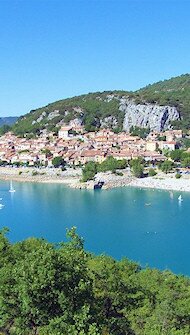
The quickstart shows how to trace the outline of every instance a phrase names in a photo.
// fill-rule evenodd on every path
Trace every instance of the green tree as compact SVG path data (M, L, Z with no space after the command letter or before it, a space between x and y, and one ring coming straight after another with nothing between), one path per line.
M130 161L130 165L133 175L137 178L142 178L144 174L144 169L143 160L140 158L136 158L138 159L134 159Z
M166 173L166 174L172 171L174 165L172 161L166 160L161 164L161 168L160 166L162 172Z
M163 136L157 136L157 140L160 141L166 141L166 136L165 135Z
M64 167L65 163L64 159L62 158L64 157L58 156L56 157L55 157L52 159L52 163L55 168L62 167Z
M80 315L85 307L90 311L90 307L93 302L92 285L90 277L88 276L87 261L87 255L83 249L83 244L73 228L68 234L72 241L60 244L59 248L55 249L53 245L43 240L31 239L19 243L11 247L5 237L1 235L0 243L1 247L0 289L0 329L7 334L11 334L12 329L16 329L15 334L31 335L39 333L40 329L46 328L51 330L51 325L58 323L59 334L63 329L66 335L75 323L75 318ZM91 313L87 318L91 319ZM2 256L4 260L2 263Z
M97 167L98 171L101 172L111 171L114 172L117 170L115 169L125 169L127 165L127 161L125 159L119 160L118 160L112 157L114 156L110 156L100 164Z
M93 282L93 289L95 294L96 306L96 310L99 321L99 323L103 325L103 327L105 334L122 335L129 334L133 334L133 333L130 327L130 323L127 316L129 309L129 305L135 304L135 298L132 303L130 295L135 294L135 288L134 291L127 276L123 276L122 268L123 269L127 267L125 266L129 266L129 262L125 260L118 264L110 257L102 255L95 258L89 259L89 266L91 275ZM135 268L138 272L138 266L134 265L133 271Z
M50 157L52 155L51 151L47 148L44 149L43 148L41 152L47 156L48 157ZM62 157L61 156L61 158L62 158Z
M177 149L173 151L171 151L170 156L170 157L173 161L177 162L181 161L181 160L183 156L184 150Z
M150 129L148 128L143 128L135 126L133 126L130 128L130 132L132 136L137 136L144 139L145 138L147 137L150 132Z
M97 172L97 164L94 162L90 162L86 163L82 170L82 181L85 182L89 180L92 180Z
M158 173L152 168L150 168L148 174L151 178L152 177L156 175Z
M182 144L187 150L190 146L190 139L188 138L183 138L181 141Z
M144 171L143 166L139 164L140 165L134 165L132 168L133 173L136 178L142 178L144 174L143 171Z
M96 256L85 251L83 239L76 232L76 227L67 231L67 240L56 245L49 243L43 239L32 238L12 245L5 235L7 230L0 231L0 332L4 335L109 335L190 335L190 317L189 313L190 299L190 278L173 274L169 271L161 271L154 269L142 268L137 264L126 259L116 261L111 257L103 255Z
M181 162L182 166L186 168L189 167L190 167L190 157L188 157L184 158Z

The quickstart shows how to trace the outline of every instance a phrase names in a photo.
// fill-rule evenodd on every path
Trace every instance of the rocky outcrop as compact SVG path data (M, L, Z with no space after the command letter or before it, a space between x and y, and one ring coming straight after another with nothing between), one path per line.
M54 110L53 112L49 113L48 117L46 118L49 120L51 120L56 117L60 115L60 114L59 110Z
M167 106L161 106L154 104L147 103L141 104L135 104L134 100L130 100L123 97L120 101L120 108L119 106L120 111L124 112L125 114L123 125L123 130L129 131L132 126L137 126L143 128L150 128L150 130L161 131L166 129L171 128L171 122L180 119L180 115L175 107Z
M117 118L113 116L107 116L109 117L105 117L105 118L100 120L100 125L103 129L105 127L113 129L117 127L118 123Z
M54 107L51 109L51 104L39 110L33 111L29 114L31 125L34 126L34 132L38 129L42 129L48 126L55 126L59 127L66 123L72 126L81 125L91 126L96 129L100 128L121 129L123 124L123 130L129 132L132 126L137 126L143 128L150 128L150 130L161 131L171 128L172 121L178 120L180 119L180 115L176 107L168 106L161 106L158 104L153 104L145 102L137 104L135 101L135 95L131 96L124 93L118 94L99 94L101 95L90 96L92 95L86 96L87 98L79 98L70 105L64 100L62 102L57 103L57 110L55 107L56 103L54 103ZM22 123L19 127L27 132L28 123L25 121L28 116L24 116L16 124Z

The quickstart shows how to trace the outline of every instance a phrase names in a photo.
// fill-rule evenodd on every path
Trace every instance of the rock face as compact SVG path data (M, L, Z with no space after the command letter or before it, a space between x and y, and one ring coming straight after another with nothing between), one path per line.
M118 122L116 118L117 117L111 116L107 117L104 117L106 118L100 120L100 125L103 129L105 127L113 129L117 127Z
M126 114L123 123L123 130L129 131L132 126L137 126L143 128L150 128L150 130L161 131L171 128L171 122L180 119L180 115L175 107L165 106L161 106L154 104L147 103L145 104L137 104L132 100L127 99L123 97L120 101L120 105L119 109Z

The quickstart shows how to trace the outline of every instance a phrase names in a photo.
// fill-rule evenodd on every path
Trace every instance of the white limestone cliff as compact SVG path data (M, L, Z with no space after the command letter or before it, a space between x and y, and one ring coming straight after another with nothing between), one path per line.
M150 130L161 131L171 128L171 122L180 119L180 115L176 108L177 107L166 106L162 106L154 104L147 103L141 104L137 104L132 100L124 98L120 98L120 105L119 109L126 114L123 123L123 130L129 131L132 126L137 126L143 128L150 128Z

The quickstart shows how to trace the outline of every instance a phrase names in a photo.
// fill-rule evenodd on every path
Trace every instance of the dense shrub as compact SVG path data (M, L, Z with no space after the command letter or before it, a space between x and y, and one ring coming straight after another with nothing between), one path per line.
M142 178L144 175L144 167L143 160L140 158L136 158L138 159L133 159L130 161L130 165L133 175L138 178Z
M171 172L174 166L173 162L169 160L167 160L163 162L160 167L161 171L167 174L167 173Z
M168 271L161 272L155 269L141 269L139 265L126 259L117 261L110 257L104 255L96 256L84 251L84 242L76 233L74 227L66 234L69 240L56 245L49 243L43 239L31 238L12 245L1 231L0 236L0 330L3 334L10 335L18 334L27 335L126 335L159 335L163 334L182 335L190 334L189 309L190 297L189 292L190 280L182 276L176 276Z
M157 173L153 168L150 168L148 174L151 178L152 177L158 174Z
M127 161L125 159L119 160L116 159L111 156L108 157L108 158L101 163L89 162L86 164L82 170L83 178L82 176L82 181L85 182L93 179L97 172L103 172L110 171L114 173L115 173L117 169L125 169L127 165Z

